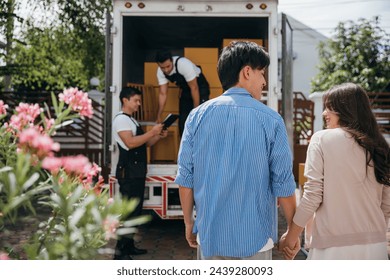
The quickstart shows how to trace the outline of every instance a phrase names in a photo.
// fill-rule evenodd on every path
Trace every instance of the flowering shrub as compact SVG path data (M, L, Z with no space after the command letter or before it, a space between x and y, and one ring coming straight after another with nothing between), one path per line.
M40 221L39 228L23 248L25 255L28 259L94 259L109 240L123 234L130 234L135 232L134 226L147 221L147 217L140 217L127 221L123 220L136 207L137 201L130 201L109 198L106 190L102 188L103 180L100 175L96 184L93 179L100 173L100 167L91 162L83 155L60 157L56 157L54 153L60 151L60 145L53 141L52 137L57 129L65 122L81 117L92 117L93 112L91 102L87 94L75 88L69 88L59 95L59 100L52 94L52 99L56 118L52 118L47 104L44 109L37 104L30 104L20 103L7 123L3 122L9 106L0 100L0 119L1 123L0 132L2 136L0 140L0 231L7 231L7 226L18 222L21 207L27 209L31 215L35 214L37 204L50 210L51 215L47 221ZM5 240L0 240L0 259L17 258L12 253L12 247L7 244Z

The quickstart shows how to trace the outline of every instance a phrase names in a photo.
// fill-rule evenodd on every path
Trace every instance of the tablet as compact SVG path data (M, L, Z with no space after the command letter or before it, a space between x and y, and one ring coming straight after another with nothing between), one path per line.
M169 127L178 119L179 115L175 114L169 114L162 123L164 125L163 128L163 129L167 129Z

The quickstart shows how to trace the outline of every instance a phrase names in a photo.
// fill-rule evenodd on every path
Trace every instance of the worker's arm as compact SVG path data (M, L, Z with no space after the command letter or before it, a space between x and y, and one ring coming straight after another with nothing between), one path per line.
M159 86L159 92L158 107L157 118L156 122L159 123L162 121L161 116L165 107L166 102L167 98L168 88L168 83Z
M147 141L146 145L149 147L153 145L158 141L163 138L167 137L168 133L168 130L166 129L164 130L162 130L162 132L160 134L153 137L148 141Z
M194 108L198 106L199 106L200 102L200 96L199 89L197 81L197 78L194 79L188 82L187 83L191 91L191 95L193 100L193 106Z
M132 149L140 146L146 143L150 140L156 137L160 137L160 133L161 133L163 128L163 124L156 124L152 129L141 135L135 136L133 134L131 130L129 130L119 131L118 134L121 139L126 146L130 149Z
M180 200L184 218L185 228L185 236L188 243L190 247L194 248L198 248L197 247L196 235L193 233L194 219L193 210L194 206L194 202L193 189L184 187L183 186L179 186L179 190Z

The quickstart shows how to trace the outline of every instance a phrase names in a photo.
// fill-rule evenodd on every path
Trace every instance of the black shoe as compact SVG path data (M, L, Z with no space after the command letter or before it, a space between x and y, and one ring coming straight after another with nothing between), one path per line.
M132 255L139 255L146 254L147 252L147 250L145 249L141 249L134 247L133 248L129 250L129 254Z
M114 260L134 260L128 255L114 255L113 261Z

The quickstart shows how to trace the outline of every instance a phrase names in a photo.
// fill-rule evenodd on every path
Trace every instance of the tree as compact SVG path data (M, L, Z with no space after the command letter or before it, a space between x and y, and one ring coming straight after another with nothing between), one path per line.
M13 85L16 90L53 90L62 89L65 87L75 86L86 89L89 83L90 75L98 75L99 73L92 73L86 70L87 67L83 63L85 59L85 49L78 47L82 44L80 37L74 35L73 31L65 29L61 27L55 27L51 28L46 28L42 30L37 28L31 28L25 36L26 45L17 44L15 48L15 54L14 59L15 63L18 67L19 71L13 75ZM103 66L101 62L97 61L92 65L96 66L96 70L102 71Z
M318 75L312 81L312 91L325 91L337 84L348 82L353 82L359 84L370 92L379 92L384 91L390 80L390 35L380 28L378 17L371 20L361 19L356 23L351 21L347 22L341 22L336 29L336 35L331 39L319 45L320 62Z
M38 11L34 14L30 12L31 18L21 19L18 15L18 7L24 1L20 0L0 1L1 10L6 12L0 12L0 21L7 23L6 28L0 28L0 34L5 34L7 46L6 57L6 65L0 69L0 75L12 74L13 80L12 87L17 90L24 89L44 90L61 89L65 86L76 86L86 89L89 84L89 79L97 75L104 82L105 34L105 13L111 9L111 0L46 0L42 1L26 0L31 11ZM15 34L15 18L23 22L18 33L21 39L20 41L11 40Z
M12 58L13 42L17 41L14 35L14 28L15 20L21 23L22 19L15 12L16 7L17 9L17 4L15 0L7 0L5 1L0 1L0 36L0 40L1 44L0 51L0 62L2 62L0 66L0 76L4 76L3 85L0 85L0 90L3 86L7 91L11 85L11 75L17 71L16 67L13 63ZM5 42L1 42L2 39Z

